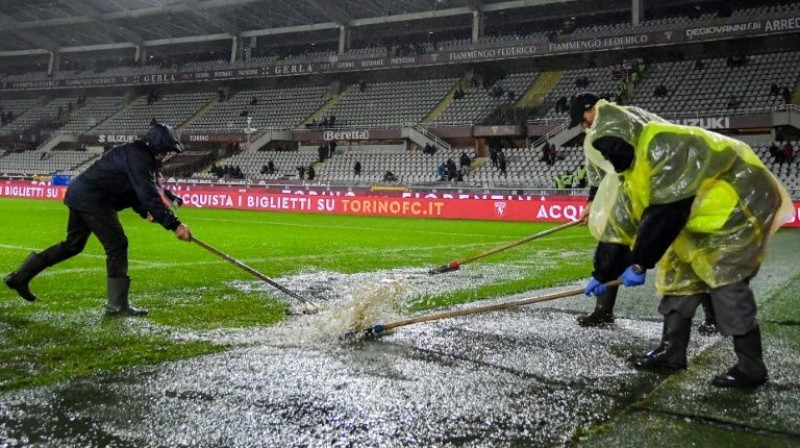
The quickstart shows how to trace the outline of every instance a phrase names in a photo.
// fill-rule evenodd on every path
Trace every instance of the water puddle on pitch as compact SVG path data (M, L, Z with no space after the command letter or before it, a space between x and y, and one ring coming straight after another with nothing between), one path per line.
M594 424L605 422L665 379L661 376L633 371L623 362L626 356L655 347L661 332L654 291L647 286L624 292L615 325L601 329L581 328L574 323L577 311L588 302L578 298L406 326L378 339L357 344L343 343L337 336L348 327L408 316L407 307L427 296L523 275L526 267L486 266L437 277L415 270L377 272L348 275L329 272L304 272L277 280L289 288L324 303L326 311L317 315L293 317L275 328L175 333L177 339L203 338L233 347L222 353L137 368L114 374L89 375L53 386L1 393L0 400L0 446L81 447L224 447L470 446L574 446L574 437ZM787 256L764 268L753 285L759 298L797 272L796 267L788 268L796 250L787 251ZM677 378L677 384L685 384L679 402L709 405L706 376L693 383ZM689 348L690 360L716 343L729 344L720 337L700 337L693 331ZM759 414L768 414L771 397L788 393L783 390L763 397ZM554 289L528 292L526 298L580 285L580 281ZM774 364L786 351L767 347ZM241 282L239 288L265 288L258 282ZM732 357L729 345L712 348ZM792 408L788 400L778 411Z

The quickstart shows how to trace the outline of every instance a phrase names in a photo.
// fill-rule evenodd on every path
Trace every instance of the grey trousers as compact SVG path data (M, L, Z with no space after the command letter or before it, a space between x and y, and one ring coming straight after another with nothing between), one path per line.
M687 296L664 296L660 302L658 309L659 313L665 316L671 312L676 312L686 319L692 319L703 297L710 297L712 305L716 314L717 326L721 334L725 336L739 336L744 335L757 327L756 313L757 309L754 295L749 285L750 280L756 273L739 282L713 289L706 293Z

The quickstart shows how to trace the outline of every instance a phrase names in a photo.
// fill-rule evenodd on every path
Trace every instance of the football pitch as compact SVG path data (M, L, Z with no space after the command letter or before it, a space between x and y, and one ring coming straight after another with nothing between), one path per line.
M195 244L178 241L173 234L127 210L119 214L129 240L129 275L132 279L130 297L132 304L150 309L147 332L123 320L101 318L105 299L105 257L100 243L93 236L82 254L50 268L35 278L30 287L40 300L29 304L3 286L0 299L3 347L0 351L0 387L7 389L46 384L84 374L110 371L222 350L226 347L206 342L176 342L169 334L180 330L203 331L219 329L269 326L287 318L286 310L294 300ZM328 276L375 272L417 272L418 280L432 284L426 292L404 302L402 312L420 311L481 299L500 297L577 281L589 277L594 241L585 228L572 227L464 266L461 271L490 269L499 275L482 275L477 279L450 285L453 274L427 276L427 270L455 260L460 260L556 226L545 224L329 216L184 208L177 213L197 237L311 300L326 302L325 285L309 285L309 273L328 273L314 276L312 283L324 283ZM4 222L0 250L0 271L4 275L16 268L30 251L40 251L64 239L68 210L61 202L5 199L0 202L0 219Z
M469 264L450 274L428 275L429 269L463 259L557 226L548 224L370 218L195 209L182 209L177 213L199 238L326 308L314 316L287 315L297 304L282 293L198 245L177 240L174 235L126 210L120 215L129 238L131 302L151 310L147 318L104 318L105 258L98 241L91 239L84 253L42 273L31 284L39 300L28 304L3 286L0 305L0 438L49 446L497 446L659 447L694 446L727 447L798 446L799 315L797 304L799 234L795 230L779 231L754 282L770 380L756 391L718 390L708 380L734 361L729 337L691 335L689 369L671 376L634 371L623 361L630 353L641 353L657 345L662 327L651 277L643 288L623 288L615 310L617 321L608 328L581 328L574 319L594 305L581 295L539 305L404 327L375 341L352 345L336 338L348 329L338 317L356 309L346 299L365 291L389 292L396 319L486 299L517 300L581 287L589 276L595 242L584 227L572 227ZM0 202L3 223L0 268L6 274L31 251L39 251L63 239L68 210L58 202L7 199ZM327 319L330 341L304 341L306 330Z

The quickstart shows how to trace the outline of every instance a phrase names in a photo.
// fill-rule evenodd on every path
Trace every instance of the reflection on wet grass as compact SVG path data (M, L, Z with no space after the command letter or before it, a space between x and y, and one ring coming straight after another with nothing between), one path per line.
M224 347L204 342L195 342L176 344L166 336L137 334L128 329L126 324L117 319L76 319L65 316L55 316L47 320L35 320L26 316L6 316L2 317L4 342L0 352L0 387L4 390L48 384L79 376L100 372L115 371L136 365L144 365L221 351Z
M286 319L287 298L272 288L240 289L234 284L244 281L265 286L251 276L191 244L180 242L171 234L127 211L119 214L130 243L131 300L134 305L151 309L148 318L105 320L101 316L105 293L105 255L98 241L91 237L84 253L45 271L33 281L32 288L41 298L32 304L21 301L12 291L0 286L0 388L11 389L57 382L68 378L226 350L224 345L204 338L174 337L178 333L198 333L233 329L268 327ZM424 270L455 258L462 259L553 226L549 224L371 218L191 209L178 211L199 237L271 277L284 281L307 269L348 274L398 268ZM514 293L585 277L589 270L592 240L585 228L571 228L549 237L501 253L463 268L472 272L513 266L522 274L500 278L477 276L454 292L434 292L412 309L421 310ZM58 202L4 199L0 203L0 218L16 225L4 227L0 250L0 274L12 271L28 252L41 250L63 238L68 210ZM291 290L326 290L316 285L288 284ZM426 277L420 281L453 283L452 276Z

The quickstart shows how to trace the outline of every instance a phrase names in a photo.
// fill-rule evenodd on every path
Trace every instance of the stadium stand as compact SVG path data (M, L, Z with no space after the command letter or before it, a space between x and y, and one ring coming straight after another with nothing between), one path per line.
M230 98L222 102L217 101L203 116L189 125L186 130L211 132L234 131L241 132L247 125L246 117L252 117L251 127L262 129L270 127L294 127L322 105L325 100L324 96L327 89L321 86L278 89L260 90L244 90L237 93Z
M387 170L397 177L397 183L414 184L425 184L436 183L439 179L436 172L439 165L450 159L457 163L461 149L441 150L432 155L427 155L419 150L409 150L403 145L362 145L342 149L341 153L328 160L318 171L319 179L351 183L383 183ZM360 175L355 175L354 168L356 162L360 162L362 170Z
M441 79L369 83L363 91L356 86L348 90L333 107L330 112L335 116L337 125L405 125L419 123L432 108L441 101L444 96L453 86L457 80L456 78L443 78Z
M739 48L720 45L698 60L695 52L673 57L671 49L643 50L630 57L634 67L620 70L621 56L546 59L542 62L496 60L480 64L455 64L448 68L395 71L390 69L285 78L266 89L261 81L242 79L226 84L198 83L190 94L168 83L151 88L148 96L142 86L90 91L79 106L77 89L44 91L38 98L0 100L1 109L15 118L0 128L6 142L26 130L31 135L61 125L57 132L83 136L143 134L153 118L194 134L240 134L248 124L257 130L298 128L313 118L336 116L335 127L374 129L422 124L430 128L451 125L500 125L495 112L513 109L541 72L553 73L553 85L540 83L535 102L526 103L538 125L564 122L567 103L577 93L589 90L609 95L625 87L623 101L671 118L689 115L768 113L774 108L800 99L800 52L789 42L762 51L757 44ZM722 12L708 6L692 11L690 5L674 5L647 17L636 27L613 10L579 18L567 30L558 17L566 18L562 12L533 21L538 27L493 26L493 33L482 36L475 42L462 30L425 37L371 40L362 38L357 47L334 52L335 40L323 39L313 48L301 39L284 48L272 42L233 62L225 51L193 51L194 60L159 56L144 65L132 65L132 58L119 59L120 66L101 69L96 63L70 64L50 74L40 71L2 76L2 81L67 80L109 75L128 76L198 70L263 67L275 64L326 63L450 51L467 51L525 44L543 45L608 34L666 30L679 26L721 26L734 21L788 16L800 11L800 2L733 2L732 11ZM411 148L410 142L393 146L373 141L351 147L345 142L333 157L319 164L316 146L301 146L299 151L246 151L218 161L218 165L238 168L245 178L261 180L297 180L297 167L315 165L317 180L344 183L382 182L388 170L403 184L437 184L437 167L449 158L458 164L459 149L440 150L432 156ZM463 185L484 187L522 185L528 188L552 188L553 176L576 169L583 162L581 149L574 140L557 149L559 156L552 166L541 160L541 153L526 146L525 136L517 135L504 143L507 168L504 175L486 159L478 158L463 174ZM0 172L47 174L55 170L80 171L81 156L58 163L66 151L37 151L28 155L8 154L0 159ZM757 147L760 157L791 188L798 188L797 160L775 162L767 136ZM465 78L454 73L507 73L485 86L464 85ZM204 149L190 157L201 163L216 152L207 150L219 142L190 139ZM478 145L472 135L450 143L454 146ZM194 179L219 180L206 170L192 175ZM278 171L269 175L260 171L270 159ZM357 159L362 165L361 176L355 176L352 168ZM343 85L339 96L330 95L332 85ZM223 98L217 95L220 85L232 93ZM791 131L790 141L796 147L796 133ZM638 57L653 59L639 66ZM319 132L308 132L312 139L320 139ZM757 132L776 134L777 130L761 129ZM307 131L323 130L308 123Z
M541 154L535 152L530 148L503 148L507 162L507 175L503 176L498 168L494 166L488 161L482 165L466 180L478 185L515 184L522 184L534 188L554 188L553 176L567 172L574 172L584 162L582 148L574 147L563 147L558 151L556 162L551 166L540 160Z
M238 167L246 179L265 179L298 178L298 166L306 169L318 160L318 154L316 148L305 148L298 151L245 151L215 163L219 166ZM262 169L272 159L277 172L271 174L261 174ZM207 172L197 173L192 178L212 180L219 177Z
M85 168L86 162L94 159L99 154L85 151L55 151L51 152L29 151L18 153L10 153L0 158L0 173L11 174L27 174L34 175L61 174L74 175L81 171L81 167Z
M558 82L545 98L545 103L551 106L543 118L550 119L566 120L568 109L563 107L558 107L559 103L566 105L573 96L585 91L593 91L605 95L611 94L621 81L619 77L614 76L614 66L593 67L565 70ZM584 86L580 81L582 79L586 81Z
M731 113L746 110L765 110L787 102L781 95L769 92L773 84L780 90L794 88L800 78L797 68L800 63L800 51L750 55L737 64L732 57L692 60L651 64L645 72L641 83L629 103L669 117L689 113L694 114L707 112L716 113L724 112ZM663 85L667 90L666 95L655 95L656 89Z
M0 133L6 134L24 131L37 125L43 124L62 116L66 116L73 107L77 108L78 98L57 98L40 107L33 106L23 113L10 123L0 129Z
M488 87L479 86L462 89L464 94L462 98L454 100L439 118L434 121L433 125L448 124L469 124L480 123L491 114L493 110L499 106L513 104L518 100L538 74L537 72L510 74Z
M84 106L71 114L68 122L59 131L66 133L81 133L87 131L101 123L106 119L121 109L125 103L125 97L98 97L88 98Z
M118 113L92 130L92 132L103 133L136 133L143 134L147 130L152 119L178 127L190 118L202 107L217 97L215 92L198 92L185 94L168 94L161 96L155 101L148 101L147 95L139 97Z
M42 101L39 99L24 99L20 100L6 99L2 99L0 102L0 111L4 114L12 113L12 122L26 111ZM0 128L0 132L2 132L2 128Z

